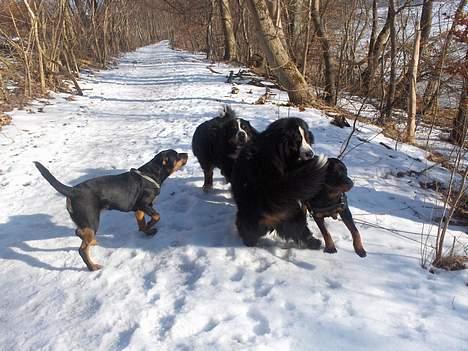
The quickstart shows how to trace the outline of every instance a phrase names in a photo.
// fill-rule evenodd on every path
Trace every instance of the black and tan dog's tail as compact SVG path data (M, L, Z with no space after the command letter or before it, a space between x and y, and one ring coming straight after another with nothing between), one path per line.
M234 110L228 105L224 105L223 107L223 111L220 113L220 117L222 118L229 119L233 119L237 118L237 116Z
M44 178L60 193L65 196L69 197L72 193L73 192L73 188L65 185L63 184L54 177L45 166L43 166L40 162L34 161L34 163L36 167Z

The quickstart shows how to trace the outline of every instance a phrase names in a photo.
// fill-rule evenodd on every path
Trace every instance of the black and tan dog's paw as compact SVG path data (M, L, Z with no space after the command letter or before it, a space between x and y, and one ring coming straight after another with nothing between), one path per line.
M337 253L337 249L334 247L325 247L323 251L326 253L332 254Z
M355 251L357 255L363 258L367 256L367 253L364 248L355 248Z

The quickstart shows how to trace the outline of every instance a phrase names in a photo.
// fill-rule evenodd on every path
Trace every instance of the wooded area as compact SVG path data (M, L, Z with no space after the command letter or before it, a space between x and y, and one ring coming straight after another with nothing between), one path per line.
M414 1L338 0L64 0L3 0L0 4L0 113L22 105L34 97L45 96L49 90L82 92L78 78L83 68L107 68L118 54L164 39L169 39L173 47L203 53L212 61L225 61L250 67L255 73L273 80L277 86L288 93L290 104L300 106L323 106L339 115L343 112L343 100L358 100L362 107L347 112L346 116L359 115L364 104L371 104L379 113L373 122L383 126L384 131L401 141L415 142L416 126L423 123L431 130L435 125L447 131L449 141L458 146L449 167L466 178L466 167L461 161L466 153L468 69L468 17L465 10L467 0L440 1L430 0ZM457 208L467 206L463 186L457 191L450 186L446 199L449 219ZM443 229L449 223L441 220L439 236L443 236ZM8 122L8 116L0 116L0 124ZM441 257L443 248L437 247L437 258Z

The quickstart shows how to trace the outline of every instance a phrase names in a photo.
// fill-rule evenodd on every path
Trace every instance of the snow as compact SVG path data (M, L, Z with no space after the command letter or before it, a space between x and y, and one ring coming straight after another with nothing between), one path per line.
M412 177L394 178L395 172L425 168L424 151L404 144L397 151L385 149L380 142L392 145L392 141L377 133L375 127L359 124L358 137L374 139L355 148L344 158L355 185L348 198L369 256L363 259L354 254L350 235L342 223L331 220L327 222L339 252L333 255L296 248L269 237L257 248L243 247L234 225L235 209L228 187L217 172L213 193L202 193L203 175L190 150L191 136L198 124L215 116L225 102L260 130L278 117L295 116L306 119L316 138L318 151L336 157L350 130L335 128L320 111L309 109L303 112L282 105L288 96L277 90L272 104L253 105L265 89L239 83L240 94L231 95L231 86L224 82L231 67L220 63L215 69L224 75L211 72L202 56L172 50L166 41L124 55L115 69L84 75L80 82L86 95L69 101L66 95L54 95L51 104L37 101L29 111L13 111L13 124L4 128L0 135L0 328L0 350L410 350L468 350L468 316L467 271L430 273L420 268L420 233L437 233L430 223L433 205L441 202L435 193L421 189ZM65 184L73 184L98 175L119 173L147 162L159 150L170 148L190 154L188 165L165 182L155 208L161 213L157 236L149 238L139 233L132 213L104 211L98 237L99 246L92 249L92 257L105 267L98 272L88 272L77 252L79 241L65 207L65 199L56 193L34 168L32 160L40 160ZM466 243L466 228L450 227L448 243L453 236ZM311 221L310 227L319 238L319 230ZM362 143L353 137L350 147Z

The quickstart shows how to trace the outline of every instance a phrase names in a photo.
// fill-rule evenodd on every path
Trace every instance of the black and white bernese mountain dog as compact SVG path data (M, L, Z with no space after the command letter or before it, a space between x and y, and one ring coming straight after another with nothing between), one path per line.
M248 121L237 117L234 111L228 106L224 106L223 111L219 116L214 118L199 125L195 131L192 140L192 149L199 162L204 173L204 181L203 190L207 191L211 189L213 185L213 171L215 167L220 169L228 184L231 180L231 175L234 162L238 156L241 148L252 140L258 133L256 129L252 127Z
M325 181L327 159L323 156L315 156L312 146L314 139L305 121L299 118L283 118L272 123L250 143L243 148L234 165L231 182L233 196L238 208L236 223L239 234L246 246L255 246L259 238L275 230L280 237L294 240L298 245L313 249L319 249L321 245L320 239L314 238L307 226L306 208L303 202L315 196L322 187Z
M304 202L320 230L325 241L325 246L324 251L328 253L336 253L337 251L333 240L328 230L325 225L325 217L331 217L335 219L339 215L350 232L352 236L354 249L357 255L365 258L367 254L363 246L361 236L355 224L350 210L348 204L346 193L350 191L354 185L347 172L347 168L343 162L336 158L329 158L328 163L325 183L321 190L312 198Z

